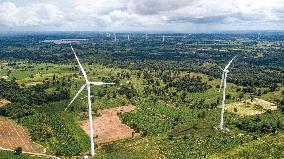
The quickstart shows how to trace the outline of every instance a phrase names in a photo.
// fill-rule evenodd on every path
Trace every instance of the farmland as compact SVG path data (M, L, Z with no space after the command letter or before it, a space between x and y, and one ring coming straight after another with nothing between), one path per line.
M132 137L135 135L135 131L128 126L124 124L123 125L119 119L118 113L119 114L135 110L135 106L121 106L119 107L113 108L100 110L98 111L99 115L93 120L93 127L95 128L94 132L96 144L98 144L98 145L114 141L127 138ZM82 129L88 134L89 134L89 124L87 119L86 121L82 121L80 125L81 125Z
M9 119L6 119L2 117L0 119L1 128L0 131L0 139L1 137L0 143L1 147L7 148L10 149L14 149L18 147L22 147L24 151L30 152L41 153L44 151L43 147L40 145L36 144L31 141L30 135L27 129L24 128L13 121Z
M265 32L260 40L255 37L255 33L194 34L185 38L175 38L181 34L169 34L165 43L161 42L160 34L150 34L148 40L144 39L142 33L133 34L132 41L125 40L127 34L121 33L117 34L119 41L114 41L103 33L88 33L80 34L72 33L51 33L47 36L43 34L0 37L0 77L4 77L0 82L1 100L0 112L1 130L1 136L0 147L14 149L21 146L24 151L44 153L67 158L89 154L89 146L87 114L87 91L83 92L66 111L63 111L84 83L83 79L69 45L61 44L43 43L44 39L88 38L88 40L73 45L90 81L115 82L114 86L100 86L92 87L91 95L96 147L96 158L224 158L229 157L238 158L251 156L267 158L284 155L278 149L283 149L284 115L284 81L283 44L284 34ZM220 84L221 72L217 66L224 67L231 58L236 55L236 60L232 63L228 77L225 106L225 126L231 131L225 132L217 130L220 122L221 101ZM13 155L8 152L1 151L0 155ZM128 104L135 106L124 110ZM254 149L263 153L257 155ZM247 43L243 38L250 39ZM38 40L32 40L35 36Z

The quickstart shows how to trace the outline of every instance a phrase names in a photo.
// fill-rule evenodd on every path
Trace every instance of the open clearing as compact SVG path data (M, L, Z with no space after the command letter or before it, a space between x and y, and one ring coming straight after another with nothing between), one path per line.
M225 105L225 109L230 112L232 112L239 115L244 116L260 114L265 112L268 110L276 110L277 108L278 107L274 104L270 102L266 101L262 99L256 98L255 97L252 103L250 100L248 100L239 102L228 104ZM233 110L236 108L237 111Z
M127 138L132 137L135 133L135 131L128 126L122 123L119 118L118 113L122 113L134 111L136 107L131 105L127 106L123 106L114 108L100 110L97 112L101 115L99 117L95 117L94 121L93 119L93 124L95 140L96 144L101 144L113 141ZM89 134L89 131L88 120L86 120L81 123L81 126L86 133Z
M45 149L41 146L32 142L28 130L21 126L20 126L13 121L9 119L2 117L0 117L0 147L8 149L14 149L18 147L22 147L23 149L23 151L37 153L42 153L44 150Z
M10 103L12 103L8 100L4 99L0 99L0 107L2 107Z

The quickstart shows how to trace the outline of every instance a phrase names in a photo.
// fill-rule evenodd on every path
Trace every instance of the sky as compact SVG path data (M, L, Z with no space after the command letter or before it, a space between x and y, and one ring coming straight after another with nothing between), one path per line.
M187 32L203 32L245 30L284 30L284 0L0 0L0 31L164 31Z

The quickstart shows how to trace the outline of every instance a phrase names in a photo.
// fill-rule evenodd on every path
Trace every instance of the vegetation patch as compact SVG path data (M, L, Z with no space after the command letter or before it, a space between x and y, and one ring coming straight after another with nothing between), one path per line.
M252 100L250 99L239 102L238 102L227 104L225 106L226 111L228 111L237 114L241 116L244 116L255 115L263 113L269 110L276 110L277 108L277 106L273 103L266 101L262 99L256 98L255 98Z
M283 141L284 143L284 132L279 132L281 133L270 135L269 135L258 140L254 140L242 145L238 146L237 146L224 154L215 154L209 157L211 159L231 158L279 158L280 156L284 156L284 151L283 153L284 146Z
M284 125L283 118L284 120L282 113L278 111L269 111L260 115L253 116L249 116L238 119L235 124L239 129L244 130L249 132L264 133L275 133L279 131L284 129Z

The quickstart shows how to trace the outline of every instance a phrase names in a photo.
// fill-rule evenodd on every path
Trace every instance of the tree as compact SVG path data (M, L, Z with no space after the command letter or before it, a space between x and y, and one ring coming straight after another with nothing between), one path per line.
M56 77L54 73L53 76L52 80L55 81Z
M22 147L17 147L15 150L15 154L17 155L21 155L22 153Z
M250 101L253 102L254 98L254 96L252 94L250 97Z
M12 82L15 82L16 81L16 77L12 77Z
M279 103L278 105L282 113L284 113L284 98L282 98L282 99Z

